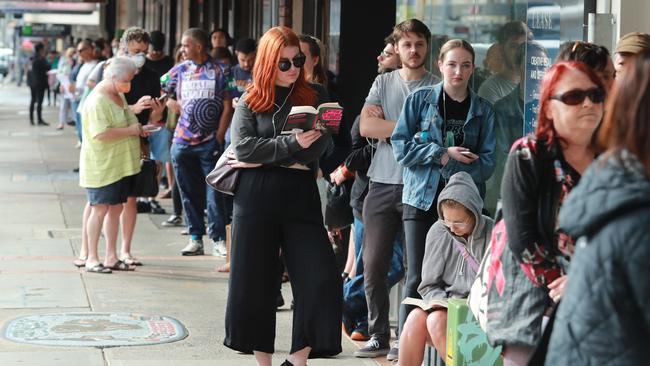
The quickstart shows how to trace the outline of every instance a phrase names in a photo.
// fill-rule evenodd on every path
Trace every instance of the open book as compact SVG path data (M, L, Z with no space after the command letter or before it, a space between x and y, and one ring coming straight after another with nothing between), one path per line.
M402 302L402 304L418 306L425 311L436 308L446 308L448 307L446 299L436 299L428 301L421 299L406 297Z
M317 129L334 134L338 133L342 119L343 109L338 103L324 103L315 108L311 106L293 106L288 116L286 123L281 134L289 134L297 132L302 132L314 129Z

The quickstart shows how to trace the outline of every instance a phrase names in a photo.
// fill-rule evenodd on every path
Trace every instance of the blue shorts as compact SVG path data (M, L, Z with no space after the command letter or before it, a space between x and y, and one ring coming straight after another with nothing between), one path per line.
M150 159L165 163L171 161L170 151L171 141L171 131L164 127L158 131L153 133L149 136L150 150Z
M96 188L86 188L87 198L90 205L115 205L125 203L133 190L133 186L135 182L135 175L124 177L118 181L105 186Z

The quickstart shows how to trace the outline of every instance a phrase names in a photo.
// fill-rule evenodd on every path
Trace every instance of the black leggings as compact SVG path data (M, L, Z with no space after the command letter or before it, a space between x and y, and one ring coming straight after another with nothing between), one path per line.
M295 306L293 316L292 343L290 354L307 347L312 347L310 357L332 356L341 352L342 285L331 246L323 222L319 195L313 172L293 169L276 167L268 168L242 169L234 199L233 221L232 225L231 272L225 322L226 335L223 345L246 354L255 351L274 353L276 313L276 299L280 284L280 278L277 274L281 248L291 280Z

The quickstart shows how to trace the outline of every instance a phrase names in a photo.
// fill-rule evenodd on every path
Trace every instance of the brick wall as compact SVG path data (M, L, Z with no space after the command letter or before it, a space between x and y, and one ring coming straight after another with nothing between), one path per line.
M278 24L282 26L293 27L292 20L292 16L293 0L279 0Z

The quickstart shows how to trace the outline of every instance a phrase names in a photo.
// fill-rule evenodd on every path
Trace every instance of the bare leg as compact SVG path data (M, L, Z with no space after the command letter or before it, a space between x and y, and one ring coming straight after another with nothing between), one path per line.
M290 362L295 366L306 366L306 364L309 354L311 350L311 347L306 347L294 353L289 355L290 356L286 359Z
M347 257L343 272L348 273L350 277L354 277L355 267L355 244L354 239L355 235L351 234L349 239L349 243Z
M85 260L88 256L88 241L87 224L91 211L91 207L89 203L90 202L86 202L82 215L82 237L81 248L79 254L79 259Z
M423 363L425 345L430 342L427 326L428 313L417 307L410 312L406 320L400 335L399 346L399 362L401 366L418 366Z
M120 258L131 257L131 248L132 240L136 223L137 213L137 206L136 197L128 197L127 202L123 206L123 210L120 217L122 241L122 246L120 254Z
M108 205L97 205L91 206L90 213L87 222L88 248L88 256L86 262L86 268L91 268L100 263L97 252L99 240L104 219L108 211Z
M112 267L118 260L116 249L119 225L119 221L123 206L122 204L118 204L109 206L108 212L104 222L104 231L106 239L106 247L104 263L107 267Z
M505 346L503 352L502 351L503 356L504 366L522 366L527 365L529 360L535 348L523 346L515 346L511 345L509 346Z
M431 340L439 355L446 355L446 340L447 318L447 309L441 309L433 312L427 318L427 329Z
M272 366L272 354L263 352L255 351L254 350L254 355L256 360L257 366Z

